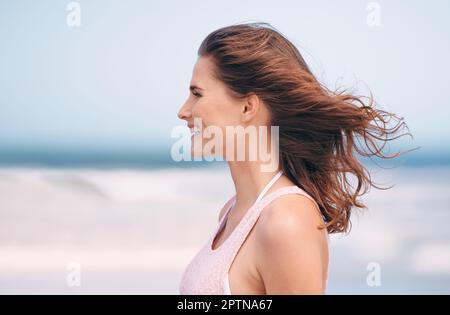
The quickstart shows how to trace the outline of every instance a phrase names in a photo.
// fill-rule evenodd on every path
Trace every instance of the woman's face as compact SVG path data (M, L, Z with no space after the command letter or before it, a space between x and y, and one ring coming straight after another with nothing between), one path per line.
M244 101L231 97L225 84L213 77L213 63L209 57L199 57L194 67L190 84L190 91L189 96L177 114L179 118L185 120L190 128L201 128L203 132L191 135L191 146L193 154L197 156L199 152L193 149L195 143L200 143L201 151L207 142L213 138L205 137L203 133L207 127L214 126L222 131L222 154L213 150L210 152L224 156L225 152L225 143L226 126L236 126L242 124L242 116L241 111L244 106ZM212 132L211 136L218 136Z

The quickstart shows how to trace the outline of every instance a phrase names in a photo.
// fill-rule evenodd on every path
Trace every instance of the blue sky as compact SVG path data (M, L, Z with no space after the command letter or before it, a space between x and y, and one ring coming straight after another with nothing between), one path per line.
M81 27L69 27L66 22L68 1L0 0L0 150L13 147L32 148L118 148L122 150L170 146L175 140L169 137L172 127L186 124L175 116L188 94L188 87L199 44L208 33L222 26L245 21L262 21L270 23L295 43L320 81L332 87L337 81L352 87L358 82L363 94L367 85L383 108L397 113L405 118L414 136L414 142L406 141L410 145L421 145L425 151L449 151L443 143L450 143L450 98L449 93L450 57L450 3L446 1L375 1L381 8L381 25L373 28L366 23L368 1L347 0L343 1L215 1L114 1L80 0Z

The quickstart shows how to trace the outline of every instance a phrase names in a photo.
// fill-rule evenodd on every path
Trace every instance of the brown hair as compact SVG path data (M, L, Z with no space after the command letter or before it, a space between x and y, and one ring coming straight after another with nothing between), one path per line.
M356 157L353 150L366 157L392 158L400 155L400 151L392 156L382 154L382 149L386 143L399 137L394 135L402 128L408 128L403 120L394 114L376 108L371 92L367 105L362 100L366 97L353 95L345 91L331 91L317 80L310 70L297 48L277 30L267 23L260 22L233 25L219 29L209 34L203 41L198 50L198 56L211 57L215 66L214 75L228 87L232 95L239 98L255 92L267 106L271 117L271 125L279 126L279 151L281 168L289 179L313 197L317 202L326 222L325 226L330 233L347 232L350 228L350 215L353 207L368 208L358 199L372 186L382 189L374 184L368 171ZM351 184L347 174L356 176L357 181L356 189ZM392 119L398 122L391 128L387 128L387 124ZM358 139L363 139L364 150L356 145ZM377 144L377 140L383 141L383 145Z

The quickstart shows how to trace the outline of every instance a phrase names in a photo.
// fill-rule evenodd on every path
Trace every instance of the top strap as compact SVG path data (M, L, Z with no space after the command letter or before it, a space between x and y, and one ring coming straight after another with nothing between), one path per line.
M283 173L281 169L266 185L261 192L254 203L250 208L251 209L259 202L261 201L265 194L273 185ZM218 229L219 231L221 227L223 222L228 215L228 214L236 203L236 195L234 195L227 203L226 205L227 209L220 220Z
M321 211L314 199L302 189L295 185L292 186L287 186L279 188L273 192L262 198L259 202L254 204L250 210L246 213L241 221L233 232L229 237L231 238L229 243L230 247L229 251L227 254L227 261L230 266L240 248L258 219L260 214L266 206L279 197L290 194L298 194L303 195L307 197L314 202L317 207L318 211Z
M255 203L259 202L264 196L266 192L270 189L277 180L277 179L284 173L280 170L269 182L263 189L256 200Z

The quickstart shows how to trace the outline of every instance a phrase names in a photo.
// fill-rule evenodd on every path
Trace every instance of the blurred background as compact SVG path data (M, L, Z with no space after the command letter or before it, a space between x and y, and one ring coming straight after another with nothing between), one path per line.
M220 208L235 192L225 162L174 162L169 151L176 140L170 136L174 127L187 125L176 116L187 95L198 46L206 35L220 27L240 22L268 21L297 46L318 79L331 88L338 86L356 87L359 95L371 89L380 107L404 117L414 138L402 138L390 146L391 151L422 147L395 160L380 163L383 168L366 161L377 184L395 186L387 191L372 189L364 198L369 210L354 216L352 232L348 235L332 236L330 240L330 273L327 294L450 293L450 98L448 91L450 71L450 3L444 0L424 1L251 1L104 1L94 0L64 1L0 0L0 293L74 294L78 293L177 294L182 272L193 256L213 233Z

